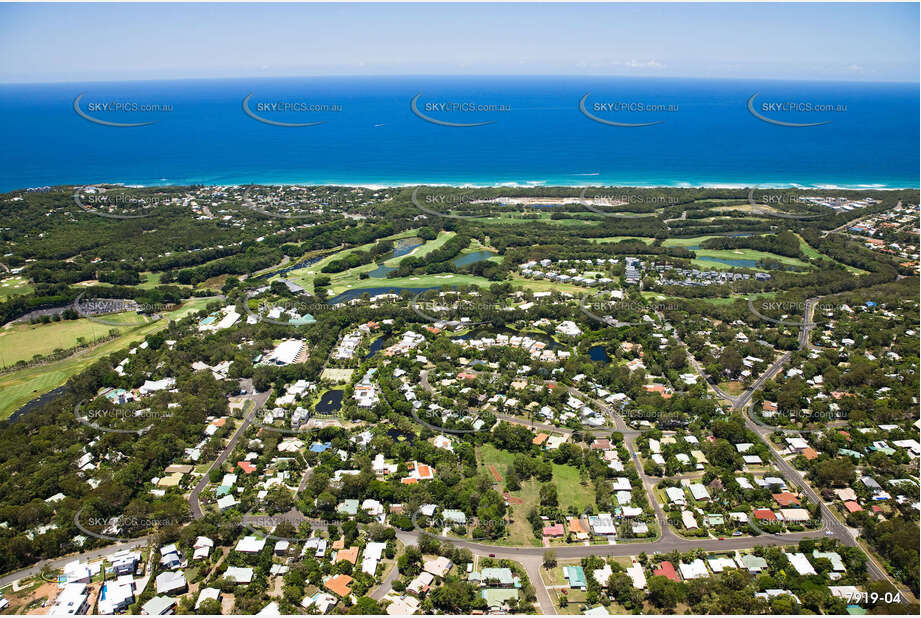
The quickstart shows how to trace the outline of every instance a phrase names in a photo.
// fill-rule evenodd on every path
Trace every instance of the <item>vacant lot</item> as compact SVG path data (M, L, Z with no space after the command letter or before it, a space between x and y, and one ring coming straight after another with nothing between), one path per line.
M349 382L354 371L353 369L325 368L321 375L321 379L333 382L338 382L345 383Z
M509 536L505 541L511 544L539 546L541 542L534 537L531 526L527 519L527 515L530 509L539 507L539 494L540 482L533 478L521 484L521 489L510 493L510 497L522 500L521 504L511 505L511 523L509 527ZM565 512L571 504L581 511L586 507L594 504L594 495L591 487L581 485L579 471L574 467L562 465L553 465L553 481L557 487L560 506ZM493 478L490 467L494 466L500 475L504 477L508 468L512 463L515 455L507 451L500 451L489 443L477 448L479 467ZM496 490L504 494L504 482L495 484Z

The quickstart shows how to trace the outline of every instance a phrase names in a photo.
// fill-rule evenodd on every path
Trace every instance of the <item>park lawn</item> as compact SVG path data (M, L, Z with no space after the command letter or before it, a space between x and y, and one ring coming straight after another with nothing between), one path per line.
M149 335L166 328L170 319L178 320L188 314L202 309L212 299L204 298L195 298L187 301L177 310L164 313L163 319L128 330L120 337L90 349L83 350L70 357L51 363L8 373L0 376L0 419L6 418L19 408L30 401L62 385L71 377L81 372L101 358L141 341Z
M4 300L13 295L26 294L32 293L34 289L24 276L18 275L5 278L0 281L0 299Z
M595 506L594 492L590 484L582 485L579 470L573 466L553 464L553 480L557 487L560 506L563 510L567 510L569 506L575 506L579 512L590 506Z
M162 272L151 272L148 271L140 273L142 280L136 287L142 289L151 289L161 285L161 278L163 274ZM168 285L188 289L193 286L186 284L181 284L177 282L173 282Z
M35 354L43 355L51 353L56 349L65 349L79 344L77 340L81 338L87 343L107 335L111 329L115 329L122 333L149 322L149 318L139 315L132 311L115 314L109 314L100 318L120 325L109 325L83 318L75 320L63 320L46 324L10 323L0 329L0 367L11 366L21 360L31 360Z
M402 259L408 256L423 257L436 250L441 248L445 243L456 235L456 232L450 231L441 231L435 239L426 241L420 246L414 249L405 256L395 257L383 263L388 266L397 266Z

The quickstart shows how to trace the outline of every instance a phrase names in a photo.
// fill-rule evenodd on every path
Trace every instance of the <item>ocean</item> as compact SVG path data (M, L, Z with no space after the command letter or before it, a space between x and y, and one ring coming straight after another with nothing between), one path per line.
M810 82L550 76L546 77L378 77L200 80L22 85L0 85L0 120L4 145L0 158L0 190L63 184L121 183L140 185L287 183L392 186L419 184L542 186L556 185L821 187L826 188L917 188L919 184L918 84ZM111 123L154 123L130 127L100 124L84 117Z

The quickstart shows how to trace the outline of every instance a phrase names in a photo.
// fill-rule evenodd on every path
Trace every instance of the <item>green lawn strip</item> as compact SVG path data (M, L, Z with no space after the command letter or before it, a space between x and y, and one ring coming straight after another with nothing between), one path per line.
M417 247L405 255L389 259L383 263L387 266L398 266L401 260L408 256L419 257L423 257L436 250L441 248L445 243L456 235L456 232L450 231L441 231L435 239L424 242L421 246Z
M801 236L797 234L800 244L800 249L807 258L814 259L819 259L830 260L842 265L845 269L854 274L867 274L867 271L841 263L820 252L807 243Z
M719 238L719 235L706 235L708 236L703 236L684 238L670 238L663 241L662 246L667 247L677 247L698 246L703 242L711 238Z
M626 240L630 240L641 241L648 245L655 239L648 237L624 236L614 236L612 237L606 237L589 239L593 242L598 243L617 243Z
M164 313L164 318L156 322L144 325L126 332L120 337L89 350L85 350L65 359L52 363L13 372L0 376L0 419L6 418L24 404L62 385L71 377L82 371L101 358L143 340L149 335L166 328L170 319L177 320L192 312L202 309L211 299L196 298L185 302L181 308L172 312Z

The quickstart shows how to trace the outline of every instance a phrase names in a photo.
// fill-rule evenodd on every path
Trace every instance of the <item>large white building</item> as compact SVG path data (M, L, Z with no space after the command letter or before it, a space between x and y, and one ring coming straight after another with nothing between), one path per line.
M305 340L287 339L278 344L275 349L266 356L265 362L277 365L288 365L294 363L305 347Z

